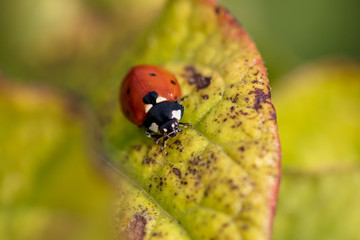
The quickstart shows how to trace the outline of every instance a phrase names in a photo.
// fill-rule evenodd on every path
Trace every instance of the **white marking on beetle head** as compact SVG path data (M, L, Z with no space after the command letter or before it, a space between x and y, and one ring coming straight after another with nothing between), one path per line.
M157 96L156 103L158 103L162 102L167 101L167 99L160 96L158 98Z
M174 118L178 120L179 122L181 118L181 110L175 110L173 111L172 112L172 119L174 119Z
M145 112L148 113L149 111L153 106L152 104L146 104L145 107Z
M172 128L175 128L175 124L173 122L171 125Z
M150 130L154 132L158 132L159 128L159 126L154 122L150 125L149 130Z
M163 132L167 133L165 132L169 131L165 128L163 128Z

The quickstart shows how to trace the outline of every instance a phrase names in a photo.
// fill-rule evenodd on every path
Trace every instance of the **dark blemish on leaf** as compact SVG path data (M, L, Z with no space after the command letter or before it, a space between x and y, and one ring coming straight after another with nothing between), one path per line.
M130 93L130 89L131 88L127 89L126 93L129 94Z
M126 111L127 116L130 116L130 112L131 111L127 110Z
M173 173L181 179L181 173L180 169L176 168L171 169L173 170Z
M225 228L229 226L229 223L224 223L223 225L222 223L222 228Z
M189 66L185 67L185 72L184 76L187 80L190 85L195 84L197 89L198 90L206 88L210 85L212 77L210 76L204 76L200 73L192 66Z
M257 76L258 75L260 71L258 69L257 72L254 73L254 76Z
M150 73L150 76L156 76L156 74L154 73Z
M230 109L231 113L232 112L235 110L235 106L232 106Z
M171 83L174 85L176 85L176 82L173 80L171 80Z
M254 90L249 92L249 94L255 94L255 101L253 105L253 108L257 110L261 108L262 108L262 103L266 103L269 98L270 100L270 91L269 94L265 94L263 90L264 89L255 88Z
M125 233L126 239L137 240L143 240L146 234L145 229L147 222L147 220L142 216L138 213L137 212L134 216L132 221L128 225Z
M196 169L191 169L189 166L188 171L190 174L195 175L197 173Z
M153 238L154 237L157 237L162 238L163 236L161 232L157 233L152 233Z
M239 94L236 94L233 100L232 99L232 103L236 103L237 99L238 101Z
M210 97L207 95L202 95L202 97L205 101L206 100Z
M214 9L216 14L218 15L220 12L221 8L218 6L216 6L215 9Z
M181 184L187 185L189 183L186 181L182 181Z
M143 145L136 145L135 148L135 150L139 152L140 150L141 152L142 146Z
M226 122L227 120L227 118L226 118L222 121Z
M149 187L150 190L152 188L152 184L150 184Z
M243 152L245 150L244 146L242 146L238 148L239 150L239 151Z
M245 116L249 114L250 113L245 112L242 110L240 110L241 115L244 115Z
M249 99L247 96L245 99L246 103L250 100Z
M192 160L188 162L193 165L198 165L201 160L201 159L199 156L195 158Z
M276 120L277 118L276 112L274 110L272 113L271 111L270 117L271 115L270 120Z
M206 188L204 192L204 196L207 197L209 195L210 187L209 187L207 188Z
M156 159L153 158L145 157L142 162L142 164L151 164L149 163L153 164L156 164L157 160L156 162Z

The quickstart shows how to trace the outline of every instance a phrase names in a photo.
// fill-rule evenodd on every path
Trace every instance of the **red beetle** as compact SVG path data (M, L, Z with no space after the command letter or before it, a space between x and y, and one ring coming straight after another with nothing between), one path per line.
M188 126L190 125L179 122L183 115L185 107L180 104L181 94L181 89L175 77L166 70L158 66L148 65L141 65L132 68L123 80L120 91L120 100L123 112L130 121L139 126L144 125L147 129L146 133L149 138L157 138L156 143L163 139L162 150L167 139L174 137L180 132L179 125Z

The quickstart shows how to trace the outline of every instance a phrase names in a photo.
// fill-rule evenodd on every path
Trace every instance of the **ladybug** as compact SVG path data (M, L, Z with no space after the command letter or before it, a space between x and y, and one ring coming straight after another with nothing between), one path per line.
M181 89L175 77L165 69L158 66L150 65L141 65L132 68L125 77L120 88L120 100L122 109L125 115L130 121L139 126L143 126L147 129L146 133L149 138L156 138L156 145L163 139L161 150L163 150L167 139L177 136L178 132L183 131L178 126L191 126L180 121L184 113L184 106L179 103L184 99L181 99Z

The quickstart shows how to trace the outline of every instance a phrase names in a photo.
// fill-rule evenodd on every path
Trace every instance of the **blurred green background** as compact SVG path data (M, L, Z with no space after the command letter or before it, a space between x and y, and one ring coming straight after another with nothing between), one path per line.
M275 226L275 239L360 239L357 227L360 223L360 218L356 215L360 210L356 203L360 201L359 191L360 135L359 125L360 119L359 63L360 55L360 0L319 0L313 1L219 0L242 24L257 45L267 68L279 122L280 137L282 142L284 174ZM44 154L50 150L53 155L29 156L33 161L48 162L40 164L42 169L51 168L51 158L79 159L78 165L84 164L83 160L91 158L88 152L94 148L83 136L87 129L83 129L84 122L89 123L89 116L81 116L74 120L66 107L41 105L50 101L48 95L61 95L60 99L70 99L70 105L79 105L78 98L89 108L102 109L96 101L97 90L105 87L118 71L120 61L131 54L131 46L140 39L161 11L167 0L33 0L1 0L0 5L0 73L9 84L0 84L0 105L3 116L0 132L0 202L2 208L0 214L0 233L4 228L4 222L11 225L12 233L17 232L17 223L21 222L24 226L32 220L31 216L41 216L37 226L52 227L47 221L57 218L58 213L50 214L46 211L53 206L58 207L58 202L48 203L45 209L38 209L37 191L27 197L32 201L25 200L19 205L12 205L12 199L17 199L28 185L22 185L20 180L8 170L20 173L28 168L19 163L5 164L16 158L20 161L17 142L24 144L36 142L58 147L43 150ZM100 186L104 183L91 173L84 173L83 179L90 179ZM23 92L22 87L12 86L16 81L37 86ZM85 196L93 197L96 191L106 192L103 187L86 189ZM89 204L88 209L82 210L76 218L81 220L92 208L100 206ZM59 195L69 197L67 201L76 205L75 196L68 196L66 192L59 191ZM57 153L69 149L77 149L59 157ZM35 239L39 239L36 230L27 230ZM43 83L52 88L50 92L41 90ZM71 191L78 192L77 188L83 189L80 181ZM68 175L76 182L76 169ZM61 218L66 220L70 217L61 210ZM30 102L31 107L21 105L21 101ZM89 227L96 222L89 221L82 224ZM29 174L37 180L37 171ZM70 229L73 239L80 239ZM15 132L10 131L18 128L28 130ZM17 179L16 184L9 184L11 179ZM87 240L90 232L81 237ZM15 239L31 239L19 237L15 234ZM315 63L320 59L326 59L319 64ZM62 181L54 179L56 185ZM54 130L58 135L50 134ZM43 128L36 128L40 123ZM33 148L22 148L27 151Z
M69 78L73 77L86 78L95 74L100 75L107 71L119 57L127 43L131 43L141 31L145 29L160 10L166 1L162 0L147 1L141 0L123 0L119 1L111 0L37 0L30 2L23 0L12 1L5 0L0 2L0 64L3 72L10 76L30 78L34 79ZM293 1L279 0L275 1L257 0L220 0L219 2L229 9L241 22L255 41L268 69L272 81L305 62L328 56L346 56L360 59L360 32L359 28L360 18L358 11L360 7L360 2L356 0L339 0Z

